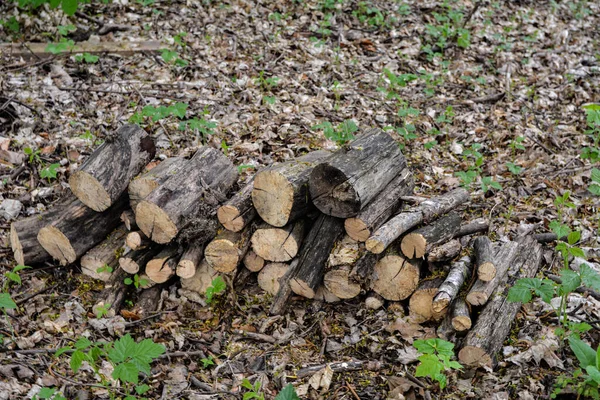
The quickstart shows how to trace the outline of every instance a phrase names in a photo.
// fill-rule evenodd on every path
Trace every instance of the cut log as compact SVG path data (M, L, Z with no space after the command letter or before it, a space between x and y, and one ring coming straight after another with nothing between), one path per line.
M167 282L175 273L180 254L178 250L177 246L171 246L164 249L146 264L145 273L151 281L157 284Z
M353 281L360 283L363 288L367 289L371 287L371 282L373 278L373 274L375 266L382 257L376 254L368 252L364 252L364 254L354 263L353 268L350 275Z
M134 311L138 316L142 318L157 313L161 308L161 296L165 285L156 285L150 288L142 290L137 299L135 306Z
M124 211L123 211L120 218L121 220L124 224L127 230L130 231L137 229L137 226L135 222L135 215L133 211L131 210L126 210Z
M289 269L289 265L285 263L270 263L264 266L258 274L257 280L259 287L268 293L274 295L279 291L280 286L279 281L282 276L284 276L288 269Z
M44 227L40 229L37 235L38 241L46 251L62 265L67 265L74 262L87 251L99 243L121 223L120 216L127 204L127 195L125 194L104 212L96 212L89 208L79 201L74 201L61 210L60 217L53 221L48 221Z
M409 309L410 315L416 323L420 323L432 320L439 321L444 317L445 313L443 312L436 312L433 307L433 300L438 292L440 286L443 282L443 278L439 277L422 281L411 296L409 302Z
M140 176L131 181L128 186L128 191L132 210L135 210L138 203L172 176L180 174L187 162L183 157L174 157L172 158L168 158Z
M179 172L168 179L137 204L135 211L137 224L146 235L157 243L167 243L176 237L180 230L201 214L212 214L220 201L235 182L237 178L237 170L227 158L216 149L208 147L201 147Z
M302 219L282 227L273 227L266 224L259 226L252 236L251 240L253 252L265 260L276 262L286 262L291 260L297 255L303 240L306 224Z
M93 306L93 311L97 316L100 313L106 313L108 310L108 317L112 317L118 313L130 289L130 285L126 285L124 281L128 276L126 272L119 268L117 268L112 274L109 280L105 284L104 288L99 295L97 303Z
M500 283L494 291L488 303L478 316L477 321L464 340L463 346L458 355L459 362L468 367L483 367L489 369L493 368L496 362L496 356L499 352L506 337L510 331L511 325L517 313L521 307L521 303L514 303L506 300L508 291L515 281L521 278L531 278L536 275L542 259L542 247L532 236L528 236L515 239L520 244L516 256L511 264L507 274L501 279Z
M334 267L346 265L353 265L361 256L361 250L359 246L359 243L347 235L345 235L335 244L327 262L328 267Z
M257 255L254 251L249 249L244 257L243 262L245 266L249 271L254 272L259 272L263 268L265 264L265 260L261 257Z
M489 282L477 280L472 287L466 297L466 301L473 306L480 306L486 304L493 292L498 286L506 274L519 248L517 243L513 242L508 242L499 247L495 252L493 259L496 270L496 276Z
M469 310L467 305L465 301L461 298L457 298L452 304L451 319L452 327L458 332L462 332L471 329L472 322Z
M76 172L72 173L69 179L69 184L72 191L81 202L95 211L100 212L107 210L111 205L121 198L131 180L155 157L155 144L151 137L137 125L124 125L117 131L115 139L106 141L92 153Z
M427 223L450 211L469 200L470 196L466 189L459 188L439 196L434 197L424 201L414 208L398 214L383 225L367 240L366 244L367 250L376 253L381 253L394 241L408 230L422 223Z
M452 302L456 297L465 281L471 276L472 270L472 266L470 257L466 256L451 264L450 270L446 278L439 289L433 301L433 310L437 313L445 313Z
M206 260L202 259L199 265L196 269L194 274L191 278L181 279L181 285L183 290L189 291L193 292L197 294L204 295L207 289L212 285L212 281L219 275L218 271L214 270Z
M446 262L454 259L460 254L462 250L462 246L459 240L454 239L447 242L433 247L429 252L426 259L430 262Z
M259 216L270 225L277 227L282 227L306 215L311 205L308 189L308 177L315 165L331 155L327 151L315 151L297 159L274 165L260 171L255 175L254 186L251 195L254 206Z
M95 279L98 279L107 282L113 271L117 268L119 258L124 251L123 244L123 240L128 231L123 223L122 225L109 234L107 238L98 245L90 250L81 257L80 264L82 269L82 273Z
M345 229L347 234L353 239L360 242L365 242L371 235L375 231L391 217L395 213L399 210L402 204L401 197L412 194L414 189L414 179L409 169L405 168L387 185L381 193L354 217L345 219Z
M406 161L394 139L388 134L375 127L359 135L348 145L341 148L330 157L314 168L310 175L309 182L310 195L316 207L324 214L342 218L354 217L382 192L391 181L400 174L406 166Z
M204 243L194 243L189 245L182 255L177 265L176 273L180 278L185 279L192 278L195 274L195 272L201 261L204 253Z
M132 250L138 250L147 247L152 243L150 239L141 231L135 231L128 233L125 239L125 245Z
M482 236L475 239L473 245L476 263L476 270L478 279L482 281L489 282L496 276L496 268L493 261L494 256L492 243L487 236Z
M320 302L333 303L341 301L341 299L336 296L331 292L323 285L320 285L317 289L315 293L314 300L313 298L314 302Z
M460 229L456 233L454 237L457 238L470 235L477 233L486 232L489 230L489 221L484 218L479 218L468 223L461 225Z
M257 217L257 213L252 201L252 193L254 186L254 177L246 185L217 210L217 216L220 223L227 229L234 232L238 232L242 230Z
M253 233L250 225L243 231L239 232L223 231L205 247L205 257L209 264L216 270L223 273L230 273L235 271L246 253L250 245L250 238Z
M269 311L271 315L282 315L285 311L287 307L289 301L293 293L290 284L290 280L297 271L299 263L299 259L297 258L291 262L287 271L279 280L280 287L278 292L274 295L272 303Z
M389 254L378 261L374 267L371 285L371 289L387 300L396 301L407 299L417 288L419 283L421 259L416 259L410 260L400 255L393 254Z
M156 256L161 249L157 246L151 246L145 248L134 251L130 251L119 258L119 266L126 272L130 274L136 274L145 269L146 264Z
M381 308L385 303L385 301L381 296L374 292L370 292L367 296L365 300L365 305L368 309L377 310Z
M409 258L421 258L428 254L435 245L443 243L453 238L460 226L461 216L453 212L445 216L404 236L401 242L401 249L403 254Z
M307 236L300 252L298 269L290 281L290 286L293 292L307 298L314 298L316 289L322 284L324 272L325 264L336 241L340 238L344 231L342 219L337 218L321 214L315 222Z
M351 277L351 267L347 265L344 265L328 271L324 276L324 286L337 297L341 299L350 299L359 295L361 291L361 285L353 280Z

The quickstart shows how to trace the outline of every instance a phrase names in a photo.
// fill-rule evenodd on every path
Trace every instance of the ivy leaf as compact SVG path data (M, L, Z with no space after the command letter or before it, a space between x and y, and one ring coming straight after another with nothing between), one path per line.
M570 336L568 339L570 347L576 356L579 361L582 368L585 368L589 366L596 366L596 352L586 343L582 340L575 336Z
M581 281L580 277L576 272L569 269L564 269L560 271L562 283L560 289L561 295L567 294L573 292L581 285Z
M584 285L589 288L600 292L600 275L593 269L588 265L584 263L580 267L580 273L581 279Z
M292 384L288 384L287 386L283 388L275 398L275 400L300 400L300 399L297 394L293 385Z
M17 306L15 302L11 298L9 293L0 293L0 309L15 309Z

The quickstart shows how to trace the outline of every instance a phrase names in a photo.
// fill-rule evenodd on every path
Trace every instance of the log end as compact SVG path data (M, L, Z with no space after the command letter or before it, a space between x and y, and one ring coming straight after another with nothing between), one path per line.
M450 304L451 300L450 296L446 293L444 292L440 292L433 301L432 304L432 308L433 312L440 314L446 312Z
M415 233L411 233L404 236L401 243L401 250L404 255L409 258L420 258L424 257L427 243L427 240L421 234Z
M72 191L77 198L84 204L95 211L100 212L104 211L110 207L112 203L111 197L98 180L88 173L83 171L77 171L71 175L68 182Z
M408 298L416 289L419 283L420 270L418 265L411 263L403 257L394 255L389 255L378 261L374 268L373 274L374 278L371 283L371 289L387 300L394 301L399 301Z
M483 292L471 292L466 296L466 300L470 305L475 306L480 306L485 304L488 300L488 296Z
M488 282L492 280L493 280L496 275L496 270L495 265L491 262L484 262L478 266L477 273L478 277L481 281Z
M216 271L224 273L229 273L235 270L240 261L240 257L239 250L234 243L225 239L216 239L207 244L204 255L207 261Z
M130 274L135 274L139 272L140 268L140 266L132 259L128 257L122 257L120 258L119 259L119 265L121 269Z
M38 231L37 239L44 249L63 266L75 262L77 258L75 251L71 245L69 239L58 229L52 226L47 226Z
M128 192L130 199L131 208L135 210L135 208L139 202L144 199L148 195L155 189L160 185L155 179L150 179L141 177L130 181L128 188Z
M484 350L478 347L474 346L465 346L459 351L458 358L461 364L465 366L473 368L482 367L491 369L493 364L491 356Z
M166 282L173 276L175 272L169 264L169 260L162 258L157 258L148 262L146 266L146 274L153 283L158 284Z
M295 294L302 296L306 298L313 299L315 296L315 290L309 287L307 283L303 281L296 278L290 279L290 287Z
M471 318L468 316L457 316L453 318L452 319L452 325L454 329L458 332L462 332L471 329L472 323Z
M10 240L11 246L15 259L19 265L25 265L24 255L23 252L23 248L21 244L18 236L18 232L13 223L12 222L10 232Z
M256 254L253 250L249 250L244 257L243 262L246 268L252 272L259 272L263 268L265 264L265 260L261 257Z
M237 232L241 231L244 227L244 219L240 215L238 208L230 205L224 205L219 207L217 211L217 216L220 223L228 230L233 232Z
M269 224L276 227L283 227L288 223L294 201L294 188L290 183L283 175L276 171L264 171L256 174L254 181L254 187L251 195L254 206L257 212L262 219Z
M433 310L432 304L433 298L438 292L437 288L428 288L430 289L417 290L411 297L409 303L409 308L410 314L414 319L415 322L420 323L432 320L439 320L443 315Z
M269 263L260 271L258 275L257 280L259 287L266 291L268 293L274 295L278 293L280 286L279 280L287 271L290 265L283 263Z
M132 250L136 250L141 248L142 246L144 237L143 237L141 232L131 232L127 234L125 242L126 246L130 248Z
M271 228L267 229L258 229L251 237L252 248L256 254L266 260L274 262L287 262L297 255L299 248L298 243L292 235L285 229Z
M135 210L136 220L137 225L148 238L157 243L163 244L168 243L177 235L178 231L177 226L161 208L150 202L144 200L139 202Z
M193 277L196 271L196 266L194 262L191 260L183 259L179 261L179 262L176 269L176 275L183 279L188 279Z
M382 242L378 240L373 238L369 238L366 242L365 245L367 250L375 254L381 254L385 249L385 244Z
M352 281L349 277L349 271L341 269L339 270L333 270L326 273L324 277L324 284L327 289L340 299L350 299L359 295L361 291L361 285Z
M315 206L324 214L340 218L348 218L356 216L361 208L361 203L360 198L344 173L338 169L326 163L322 163L315 167L311 173L309 180L309 188L311 197Z
M359 242L365 242L370 238L371 232L367 225L359 218L347 218L344 224L346 232L351 238Z

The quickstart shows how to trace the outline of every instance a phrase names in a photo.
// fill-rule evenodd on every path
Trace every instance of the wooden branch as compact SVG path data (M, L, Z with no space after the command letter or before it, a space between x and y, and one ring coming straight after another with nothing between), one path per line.
M451 313L451 322L454 329L458 332L463 332L467 330L471 329L472 322L469 310L467 305L465 301L461 298L457 298L452 304Z
M130 274L136 274L141 271L145 269L147 263L157 255L160 251L160 247L155 245L156 246L152 246L129 252L119 258L119 265L121 269Z
M462 246L459 240L454 239L447 242L433 247L429 252L427 256L428 262L446 262L454 259L460 254L462 250Z
M128 231L123 223L122 225L109 234L107 238L98 245L90 250L81 257L80 264L82 269L82 273L95 279L98 279L107 282L110 278L111 274L110 270L113 271L117 268L120 254L124 251L123 244L123 240Z
M135 223L135 215L133 211L131 210L126 210L124 211L123 211L120 218L121 220L124 224L127 230L130 231L137 229L137 225Z
M375 265L371 285L371 289L387 300L396 301L407 299L416 290L419 283L421 259L415 259L410 260L400 255L394 254L390 254L380 259Z
M472 269L470 257L466 256L451 264L451 268L444 282L440 285L437 293L434 298L432 307L434 312L439 313L445 313L452 302L458 294L462 286L472 273Z
M385 303L385 301L381 296L374 292L369 292L369 293L365 299L365 305L368 309L377 310L381 308L382 308Z
M74 46L61 51L58 53L69 53L73 54L84 53L96 54L105 53L110 53L119 54L123 56L130 55L141 52L158 52L166 46L160 41L140 41L134 42L127 40L115 42L99 42L91 41L77 42ZM50 53L47 49L49 43L42 43L30 42L28 43L0 43L0 52L7 56L26 59L37 58L46 58L55 56L55 53Z
M238 232L242 230L257 217L257 213L252 201L252 192L254 188L254 178L252 178L246 185L217 210L217 216L220 223L227 229L234 232Z
M146 198L153 190L157 188L172 176L180 174L188 161L181 157L171 157L173 158L168 158L144 173L140 176L132 180L128 185L128 191L130 199L130 203L132 210L136 209L138 203Z
M363 252L360 247L358 242L351 238L347 235L343 235L343 237L335 243L331 253L330 254L327 261L327 268L342 266L349 266L354 264L361 257Z
M416 323L420 323L428 321L433 319L437 321L442 319L445 314L445 310L437 311L433 308L433 299L439 292L439 288L443 282L443 278L439 277L431 279L425 280L420 283L418 287L410 297L409 304L410 315Z
M458 230L454 236L454 238L457 238L470 235L477 233L486 232L489 230L489 221L484 218L479 218L468 223L461 225L460 229Z
M129 183L154 157L156 149L153 139L142 129L136 125L125 125L118 130L115 139L106 141L91 154L79 168L69 176L69 184L72 191L82 203L96 211L101 212L106 210L121 197L126 190Z
M294 258L298 253L301 246L305 230L306 222L302 219L282 227L274 227L264 224L258 227L251 238L252 248L256 254L265 260L276 262L287 262Z
M223 273L230 273L235 271L246 253L250 245L250 238L253 233L250 225L243 231L239 232L223 231L205 247L205 257L209 264L216 270Z
M189 245L182 255L177 265L176 269L176 273L180 278L185 279L192 278L201 262L204 254L204 244L197 242Z
M291 279L297 271L299 263L299 259L297 258L291 262L287 271L279 280L280 287L278 292L274 295L271 306L269 311L271 315L282 315L285 311L287 307L289 301L293 293L289 283Z
M175 273L179 258L181 254L177 246L170 246L165 248L146 264L145 272L151 281L157 284L167 282Z
M401 249L403 254L409 258L423 258L435 245L446 242L454 237L460 226L461 216L453 212L445 216L404 236L401 242Z
M324 214L342 218L354 217L381 193L391 181L400 174L406 166L406 161L395 141L389 134L376 128L365 131L349 144L336 151L332 156L315 167L310 175L309 186L311 197L316 207Z
M476 263L476 271L479 280L487 282L491 281L496 276L496 268L493 261L494 254L493 250L493 246L490 240L487 236L482 236L475 239L473 246Z

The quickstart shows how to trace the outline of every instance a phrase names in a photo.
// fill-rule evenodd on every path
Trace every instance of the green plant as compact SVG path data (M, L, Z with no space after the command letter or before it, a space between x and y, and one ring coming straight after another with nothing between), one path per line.
M343 0L323 0L319 3L318 7L320 10L324 12L329 11L336 11L340 5L340 8L343 3Z
M89 3L89 0L18 0L18 6L21 8L37 9L44 4L48 4L50 8L54 9L60 6L63 12L69 16L74 15L78 8L82 4Z
M596 351L589 345L578 337L574 335L569 337L569 345L579 362L580 368L574 371L571 377L560 376L550 398L556 398L565 388L571 386L579 396L589 397L595 399L600 399L600 394L599 390L600 384L600 345Z
M441 13L434 12L433 16L435 20L435 24L426 24L425 44L422 49L430 58L440 55L447 46L449 42L456 42L457 46L462 48L466 48L470 46L470 31L464 27L464 16L463 12L452 8L450 4L446 1L441 5L445 10Z
M133 393L140 395L144 394L151 388L147 385L138 383L140 371L150 376L150 364L165 352L165 346L155 343L149 338L136 343L129 333L113 342L105 342L93 343L85 337L78 339L74 345L61 348L54 355L58 357L68 351L74 350L71 355L70 366L73 373L77 373L86 360L99 378L102 385L109 389L111 385L111 380L103 374L100 367L103 361L109 362L113 367L111 378L119 385L127 391L126 400L132 400L138 398ZM112 400L117 397L109 391Z
M243 388L249 390L243 394L243 400L257 399L258 400L264 400L264 394L260 393L261 384L257 379L253 385L248 379L244 378L241 384Z
M19 33L20 29L20 25L17 19L13 16L12 15L9 19L5 20L0 20L0 25L4 26L7 30L13 34L15 34Z
M181 119L185 117L188 105L187 103L178 102L169 106L160 106L156 107L148 105L142 108L142 112L136 112L129 118L129 122L139 124L143 123L147 117L153 122L157 122L162 120L171 116L175 116Z
M101 304L94 307L94 313L97 319L99 319L107 315L108 315L111 306L110 302L106 304Z
M28 160L29 164L37 163L41 163L40 155L40 151L39 149L33 150L33 149L29 147L25 147L23 150L24 154L28 156Z
M147 279L143 278L142 278L137 274L135 274L133 278L128 277L124 279L124 283L127 285L133 285L137 290L141 287L145 286L149 283Z
M413 345L421 355L418 357L419 363L416 370L415 376L420 377L428 377L438 382L441 390L445 388L447 384L447 378L444 372L454 369L462 369L462 365L456 361L450 361L454 356L454 344L441 339L414 340Z
M179 126L179 130L184 131L187 129L189 129L200 134L203 143L205 144L208 136L215 134L214 130L217 126L216 122L207 120L203 117L198 118L194 116L194 118L180 122Z
M175 65L181 67L186 66L190 63L186 60L181 58L180 59L179 52L165 48L161 50L161 56L163 60L167 63L171 63Z
M592 145L583 148L581 154L581 158L590 160L593 163L600 161L600 104L590 104L583 106L583 108L586 114L586 120L588 128L584 133L592 138Z
M523 168L511 162L507 162L506 165L508 170L514 175L519 175L523 170Z
M75 44L73 40L68 40L64 38L63 38L58 42L52 43L48 43L45 49L47 51L51 53L52 54L58 54L66 52L69 52L74 48Z
M409 82L419 79L417 75L408 73L396 75L390 70L384 67L383 71L383 75L380 79L380 83L384 85L377 88L377 90L382 92L386 94L386 99L392 99L401 100L401 97L399 93L400 89L407 86Z
M352 120L347 120L334 127L330 122L326 121L321 123L313 126L311 129L316 130L323 130L325 137L330 140L335 141L339 145L343 145L348 142L355 138L353 134L354 133L359 130L357 126Z
M595 195L600 195L600 170L596 168L593 168L591 172L591 179L592 183L588 186L588 191Z
M109 264L104 264L103 266L98 268L96 271L98 273L102 273L104 272L111 273L113 272L113 268L108 265Z
M55 388L42 387L40 390L37 394L32 397L32 400L39 400L43 399L56 400L68 400Z
M210 366L215 364L212 356L207 357L209 358L203 358L200 360L202 364L202 368L206 369L207 368Z
M273 89L277 85L279 81L279 77L266 77L264 71L260 71L258 76L254 80L255 84L259 85L264 91L268 91Z
M211 286L208 287L205 293L206 303L211 304L214 296L223 292L226 290L226 284L222 277L220 276L216 276L211 282Z
M70 33L75 32L77 28L74 25L70 24L68 25L61 25L57 27L57 32L62 36L66 36Z
M289 384L283 388L277 395L274 400L300 400L292 384Z
M59 166L61 165L58 163L53 163L43 168L40 172L40 177L43 179L48 179L49 182L52 179L56 179L58 171Z
M75 55L75 61L78 62L92 63L97 63L99 59L99 57L86 52L87 53L79 54Z
M391 26L391 24L396 20L392 17L387 15L387 12L378 8L371 3L364 1L360 1L357 5L357 9L352 12L352 15L358 19L361 24L367 23L370 26L383 28Z

